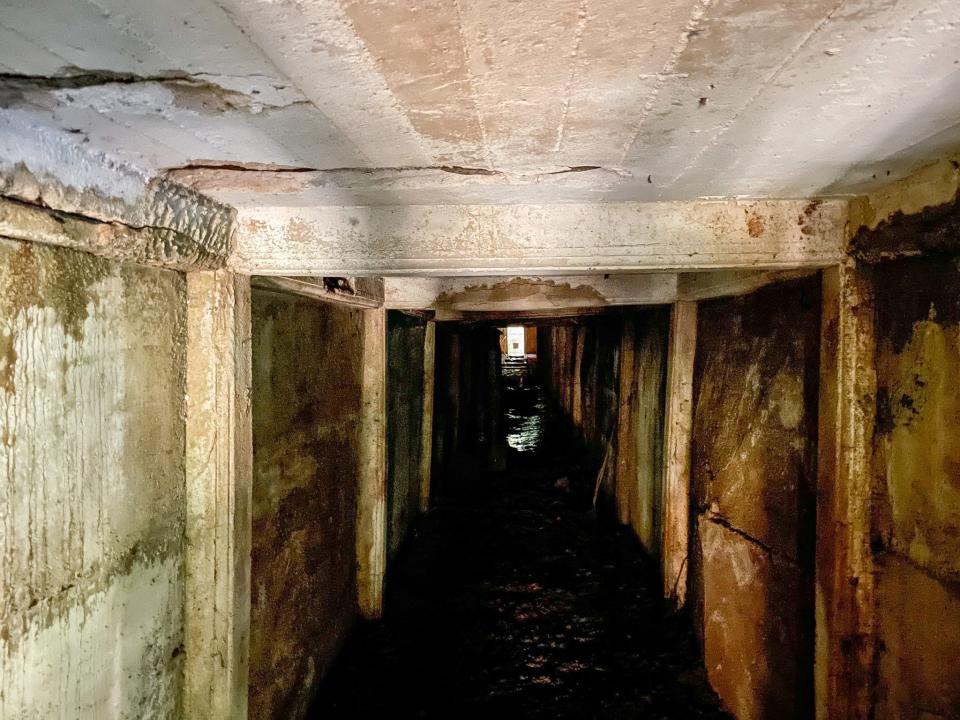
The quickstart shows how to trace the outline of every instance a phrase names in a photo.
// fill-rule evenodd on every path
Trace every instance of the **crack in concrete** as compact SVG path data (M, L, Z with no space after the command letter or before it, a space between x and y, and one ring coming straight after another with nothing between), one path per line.
M708 509L700 512L700 516L730 531L759 548L772 557L778 556L778 553L770 546L737 527L727 518L721 514L713 510Z
M185 73L164 73L153 75L143 75L105 70L85 70L71 68L66 70L62 74L49 76L12 73L0 73L0 88L16 90L53 90L78 89L109 84L131 84L156 82L161 83L170 81L205 83Z
M301 105L313 105L306 99L294 99L287 102L272 102L261 96L260 90L254 88L247 92L229 87L215 81L219 78L244 79L260 78L269 81L269 76L259 75L232 76L204 73L165 72L147 75L107 70L89 70L68 66L56 75L37 75L13 73L0 73L0 107L8 107L21 101L26 93L67 91L115 85L146 85L155 84L171 87L175 92L179 89L206 92L217 98L228 107L235 108L259 106L265 109L278 109ZM286 85L272 83L274 90L282 91Z
M405 173L414 172L437 171L466 176L491 176L529 178L595 171L611 172L623 176L630 175L620 169L608 168L597 165L582 165L554 171L534 173L518 173L505 170L452 165L429 165L366 167L343 167L322 169L311 167L273 165L260 163L221 163L220 162L197 162L175 167L165 168L168 174L183 172L211 170L221 170L239 172L288 173L357 174Z

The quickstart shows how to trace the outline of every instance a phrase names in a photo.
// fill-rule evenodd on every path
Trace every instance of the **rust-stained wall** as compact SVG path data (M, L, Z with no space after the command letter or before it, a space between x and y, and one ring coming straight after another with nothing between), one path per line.
M185 281L179 273L118 263L71 250L0 239L0 497L0 718L177 717L182 682L183 604L184 463Z
M387 430L388 452L387 478L388 506L388 552L392 558L402 543L419 508L421 447L421 425L423 406L423 373L425 321L392 310L388 313L387 384Z
M252 295L253 417L254 465L253 491L250 718L302 718L315 689L356 616L356 576L355 525L362 354L360 310L320 303L309 299L255 288Z
M877 413L873 463L876 481L872 546L875 550L878 640L877 718L931 719L960 717L960 545L960 270L956 256L929 255L877 265L873 270L876 322Z
M767 287L749 295L701 303L698 309L698 342L695 365L691 487L693 509L689 601L702 642L709 679L723 701L739 720L812 717L813 695L813 584L820 295L818 276L791 283Z

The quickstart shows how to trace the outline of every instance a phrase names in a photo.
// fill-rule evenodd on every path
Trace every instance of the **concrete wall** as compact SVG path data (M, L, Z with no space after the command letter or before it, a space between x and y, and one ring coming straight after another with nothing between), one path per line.
M387 384L387 430L388 452L387 477L388 509L388 552L391 557L395 555L407 534L419 507L421 447L421 425L423 406L423 373L425 321L392 310L388 313Z
M877 718L923 719L960 717L960 545L960 274L956 256L930 255L891 262L874 267L876 333L877 413L873 464L876 481L872 546L875 551L878 637Z
M177 717L181 687L183 624L185 281L178 273L116 263L71 250L0 240L0 505L0 718Z
M302 718L315 689L356 616L356 566L355 533L362 353L361 310L338 307L291 295L254 289L252 303L254 480L253 491L250 718Z
M819 277L768 287L749 295L699 304L694 387L691 487L693 510L689 601L702 642L709 679L723 701L739 720L812 717L813 705L813 591L820 296Z

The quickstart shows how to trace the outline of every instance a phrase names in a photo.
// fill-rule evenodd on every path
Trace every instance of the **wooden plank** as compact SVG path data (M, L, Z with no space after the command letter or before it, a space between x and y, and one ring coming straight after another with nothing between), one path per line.
M386 438L386 310L381 308L364 311L363 336L362 405L361 409L360 456L357 520L358 603L362 617L373 619L381 617L383 610L384 579L387 553L386 480L387 447Z
M870 541L871 515L871 448L876 408L876 389L874 317L871 282L852 260L823 272L822 299L817 508L816 594L816 656L815 664L816 716L821 720L832 718L867 720L870 716L875 648L874 569Z
M186 502L184 714L187 718L222 720L246 717L249 647L252 466L250 285L248 279L224 270L187 273L187 331Z
M432 459L433 421L434 392L435 388L436 322L429 321L426 326L424 340L424 354L422 390L423 394L421 423L420 490L420 512L428 512L430 505Z
M335 274L364 275L568 275L611 272L814 267L828 266L841 260L847 214L847 200L720 200L712 201L538 205L513 204L495 205L252 207L240 210L231 265L255 275Z
M637 378L635 357L636 322L632 315L624 318L621 341L618 398L619 402L618 417L616 491L616 505L619 522L626 525L631 521L632 498L636 491L635 487L637 480L634 403L636 398L636 386Z
M697 325L697 307L695 302L683 301L672 306L668 354L664 463L662 567L664 582L664 596L680 607L685 605L689 547L691 443L693 404L693 381Z

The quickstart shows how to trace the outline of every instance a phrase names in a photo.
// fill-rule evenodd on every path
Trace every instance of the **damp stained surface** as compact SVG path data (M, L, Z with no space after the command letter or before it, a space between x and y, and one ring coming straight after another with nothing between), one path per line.
M544 438L546 403L545 393L539 385L525 386L518 381L511 382L511 378L504 377L504 410L507 446L520 453L534 453L540 448Z
M596 518L591 506L593 468L586 466L574 443L561 436L538 387L512 388L505 393L507 413L541 423L542 433L526 452L511 450L507 472L496 474L458 467L457 485L418 523L387 577L385 619L357 626L323 684L310 718L354 718L383 713L402 718L727 718L708 683L686 615L669 613L660 602L654 560L647 558L630 535ZM511 419L507 428L516 434L519 425Z

